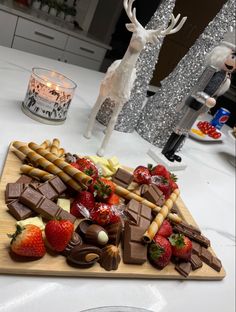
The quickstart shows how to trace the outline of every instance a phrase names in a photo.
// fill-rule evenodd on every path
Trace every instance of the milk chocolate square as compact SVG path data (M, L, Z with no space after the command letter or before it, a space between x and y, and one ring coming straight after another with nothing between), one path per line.
M29 184L34 180L32 178L26 175L22 174L15 183Z
M53 200L57 198L58 196L58 194L52 186L47 182L46 182L42 184L36 189L39 191L39 192L47 198L51 200Z
M19 198L19 197L23 190L24 186L23 184L17 183L8 183L6 187L5 194L5 199L6 203L8 203L15 199Z
M17 200L12 201L8 204L7 205L8 208L10 213L14 216L15 219L19 221L19 220L23 220L30 217L34 215L34 212L23 204L19 202L18 198Z
M44 197L42 194L35 190L31 187L27 187L21 194L19 198L19 201L28 207L37 212L37 208L39 204L43 199Z
M63 182L58 176L55 176L55 177L51 179L48 181L50 184L55 190L58 194L59 195L65 192L67 188L67 187Z
M118 180L119 180L128 186L133 180L133 174L132 174L129 172L121 168L118 168L118 169L113 177Z
M61 219L62 220L68 220L73 223L75 222L76 218L75 216L68 212L63 209L60 209L57 214L57 218Z
M52 201L46 198L44 198L43 201L40 202L40 204L37 209L38 213L40 213L44 219L50 219L55 218L61 208Z

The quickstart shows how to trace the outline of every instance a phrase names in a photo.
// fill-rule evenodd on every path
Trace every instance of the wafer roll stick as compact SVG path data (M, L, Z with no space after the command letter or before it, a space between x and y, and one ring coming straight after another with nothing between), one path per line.
M165 203L159 212L156 216L143 236L143 240L147 243L150 243L155 235L157 233L166 217L168 216L169 218L169 213L174 203L178 197L180 192L179 193L179 189L176 189L170 196L166 201Z
M51 174L46 171L36 168L33 167L28 165L22 165L20 168L21 172L34 178L37 178L41 180L46 181L51 179L56 175Z
M52 163L47 160L43 157L32 150L24 143L18 141L14 141L16 142L13 142L13 146L21 152L25 154L31 161L35 162L42 167L47 171L60 177L63 181L74 189L74 190L79 191L82 189L78 182L74 180L68 175L59 168Z
M65 154L65 149L64 148L60 148L58 151L58 157L60 158L64 156Z
M53 138L52 144L50 150L51 153L57 156L58 156L59 151L60 143L59 139L55 138L54 140Z
M45 140L40 146L43 148L47 149L48 148L51 146L51 141L49 140Z
M18 150L13 150L13 153L23 162L24 162L26 158L25 154L24 154Z
M149 208L157 210L158 212L161 211L162 208L145 199L138 195L134 193L129 191L126 189L122 187L117 185L113 182L115 185L115 193L120 196L129 200L134 199L149 207ZM177 223L181 222L182 220L180 217L175 214L171 213L169 213L168 218L173 221Z
M56 166L60 168L75 180L79 182L82 186L85 185L89 185L92 183L93 179L89 176L74 167L63 160L54 155L46 150L41 148L40 146L32 142L28 144L30 148L45 158Z

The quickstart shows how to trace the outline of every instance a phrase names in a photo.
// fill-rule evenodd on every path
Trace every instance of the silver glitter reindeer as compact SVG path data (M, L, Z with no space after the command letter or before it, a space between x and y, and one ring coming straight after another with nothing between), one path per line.
M165 29L161 27L155 30L146 30L138 21L136 17L136 9L132 7L134 0L124 0L123 2L124 8L131 22L131 23L126 24L126 28L133 33L127 50L122 60L117 60L110 65L104 78L101 83L99 95L91 112L87 128L84 136L89 139L91 136L95 121L96 116L103 102L108 98L114 103L114 107L112 115L106 130L104 139L101 146L97 152L98 156L103 156L106 147L108 143L115 125L118 116L124 104L129 100L131 92L136 76L136 70L135 65L140 54L144 47L147 43L156 44L158 43L159 37L164 36L178 32L182 27L188 17L183 17L176 27L180 17L180 13L176 18L172 15L170 25Z

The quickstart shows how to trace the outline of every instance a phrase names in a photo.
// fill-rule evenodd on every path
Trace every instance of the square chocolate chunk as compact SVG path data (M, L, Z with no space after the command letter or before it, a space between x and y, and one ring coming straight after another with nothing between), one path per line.
M42 184L36 189L39 191L39 192L47 198L51 200L53 200L57 198L58 196L58 194L52 186L47 182L46 182Z
M189 262L183 262L181 263L176 265L175 268L179 273L185 277L187 277L191 271L191 263Z
M26 175L22 174L15 183L18 183L29 184L34 180L32 178Z
M42 217L46 219L50 219L55 218L61 208L52 201L46 198L44 198L42 202L40 204L37 210L42 216Z
M73 223L75 222L76 218L75 216L68 212L63 209L62 209L60 210L59 210L57 214L57 218L61 219L62 220L68 220Z
M19 198L19 197L23 190L24 186L23 184L19 183L8 183L6 187L5 195L5 199L6 203L8 203L15 199Z
M30 187L27 187L21 194L19 198L19 201L28 207L32 209L37 212L38 212L37 207L38 209L38 206L43 199L44 197L42 194Z
M133 174L132 174L129 172L121 168L118 168L118 169L113 177L117 180L121 181L122 183L126 185L126 188L133 180Z
M50 184L55 190L58 194L59 195L65 192L67 188L67 187L61 179L57 176L55 176L55 177L51 179L48 181Z
M210 251L203 247L202 246L200 257L202 261L209 265L211 264L213 256L212 255Z
M17 200L11 201L7 206L9 210L9 212L13 215L15 219L19 221L19 220L23 220L30 217L34 215L34 212L30 209L21 203L20 203L18 199Z
M203 264L201 260L198 256L199 255L193 254L192 253L190 260L191 265L193 270L195 270L202 267Z
M221 262L217 257L213 256L212 261L210 265L212 268L218 272L220 272L221 268L222 268L222 264Z

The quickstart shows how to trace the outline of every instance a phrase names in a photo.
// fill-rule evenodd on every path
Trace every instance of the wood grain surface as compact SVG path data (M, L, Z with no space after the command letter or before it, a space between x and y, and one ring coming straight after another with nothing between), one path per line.
M142 265L132 265L120 263L118 270L114 271L106 271L97 264L90 268L82 269L73 268L66 263L65 257L58 255L52 255L48 253L41 259L33 261L17 261L10 256L9 251L9 244L10 240L7 236L7 233L13 233L15 230L15 219L8 213L6 204L5 203L5 188L7 183L16 181L20 174L20 170L19 170L21 163L12 151L12 147L10 145L0 183L0 273L7 274L36 275L67 276L79 277L77 276L90 277L128 278L163 279L185 279L174 268L174 264L170 264L162 270L158 270L154 268L147 262ZM205 264L203 264L203 267L195 271L192 271L186 280L222 280L225 276L225 271L223 267L219 273L214 270ZM176 203L176 205L183 219L190 224L197 226L197 225L193 218L181 199L179 198Z

